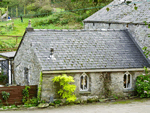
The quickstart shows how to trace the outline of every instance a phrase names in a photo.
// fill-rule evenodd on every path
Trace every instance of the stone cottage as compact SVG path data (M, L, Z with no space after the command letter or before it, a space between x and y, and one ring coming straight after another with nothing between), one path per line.
M128 29L128 30L133 37L141 48L145 47L144 46L148 47L148 50L150 50L150 40L148 36L149 33L150 35L150 27L149 29L147 24L146 26L144 22L145 20L149 25L150 23L150 0L125 0L128 1L132 1L131 3L127 5L126 3L122 2L122 0L115 0L100 10L95 13L91 16L87 18L83 21L84 23L84 29L91 29L95 30L102 29ZM137 10L134 9L135 5L137 8ZM109 11L106 10L106 8L109 8Z
M137 76L144 73L143 66L150 67L150 63L148 59L144 55L140 45L144 46L144 42L140 42L138 38L142 38L143 34L139 35L137 31L135 33L134 28L138 27L134 24L130 23L126 23L110 22L96 20L100 14L98 14L101 10L94 14L90 17L84 20L85 25L85 29L81 30L60 30L38 29L32 29L30 21L28 27L27 27L21 42L15 55L14 62L14 66L15 80L17 84L26 85L38 85L39 81L40 73L41 71L43 76L42 87L42 94L41 96L42 100L46 100L49 101L51 95L52 97L57 98L54 85L52 81L54 77L62 74L66 74L74 77L76 88L75 94L80 98L84 97L99 96L97 97L114 95L121 96L125 96L134 91L135 85L135 81ZM139 23L139 27L142 27L141 33L143 29L149 30L147 29L144 24ZM102 14L109 13L105 11L106 7L102 9ZM115 15L119 17L120 13ZM143 41L146 37L144 34ZM116 3L115 1L110 4ZM93 22L91 21L93 16ZM104 15L101 17L104 18Z

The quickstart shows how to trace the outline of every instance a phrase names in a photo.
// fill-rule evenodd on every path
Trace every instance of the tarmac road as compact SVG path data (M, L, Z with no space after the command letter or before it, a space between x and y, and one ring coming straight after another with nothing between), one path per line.
M27 110L21 111L23 110L19 111L0 111L0 112L5 113L150 113L150 100L147 100L143 102L134 102L123 104L115 104L114 102L108 103L99 103L83 105L75 105L67 106L63 106L56 108L51 109L49 108L43 109Z

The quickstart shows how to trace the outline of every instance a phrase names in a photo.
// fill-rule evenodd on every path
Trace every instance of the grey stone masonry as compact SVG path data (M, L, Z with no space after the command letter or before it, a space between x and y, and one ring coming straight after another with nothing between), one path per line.
M72 76L76 82L72 83L76 85L76 88L75 93L78 99L89 98L87 97L98 96L100 98L107 96L104 94L106 93L104 89L105 86L103 85L105 84L104 81L103 75L107 73L108 72L96 72L98 73L92 72L86 73L89 78L89 87L88 91L80 91L80 77L82 74L82 72L77 72L79 73L66 73L68 76ZM110 75L110 83L108 84L108 88L110 91L110 96L115 95L119 97L123 97L128 95L129 94L134 94L133 93L129 92L134 90L135 87L136 77L144 72L140 71L129 71L129 72L131 75L131 89L125 89L124 87L124 83L123 79L125 71L122 72L111 72ZM58 96L56 93L56 87L53 82L52 79L56 76L61 75L61 73L59 74L54 74L46 73L48 74L43 74L42 88L41 95L41 99L44 100L49 101L51 95L52 96L56 99Z
M40 74L41 68L41 67L38 60L36 55L34 51L33 50L32 46L31 39L32 38L29 33L32 33L30 32L26 32L24 36L21 43L20 44L15 56L14 61L14 65L15 81L16 83L21 85L23 86L28 84L26 79L28 79L29 85L38 85L39 81ZM25 72L25 68L29 69L28 70L28 74L26 78Z

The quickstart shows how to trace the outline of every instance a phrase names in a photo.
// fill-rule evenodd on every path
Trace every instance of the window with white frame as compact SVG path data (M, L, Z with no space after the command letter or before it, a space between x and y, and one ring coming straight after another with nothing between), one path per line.
M89 78L86 73L83 73L80 77L80 91L88 91L89 89Z
M124 75L124 88L127 89L128 89L132 87L131 83L132 85L132 78L131 80L132 76L129 72L126 72Z

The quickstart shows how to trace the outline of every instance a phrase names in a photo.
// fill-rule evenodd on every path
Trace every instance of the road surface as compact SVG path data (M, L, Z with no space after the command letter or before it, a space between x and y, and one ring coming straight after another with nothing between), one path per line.
M120 104L119 102L119 104L114 102L108 103L98 103L83 105L77 105L63 106L56 108L51 108L53 109L48 108L42 109L28 110L12 111L0 111L0 112L5 113L150 113L150 100L147 100L143 102L138 102L134 101L130 103Z

